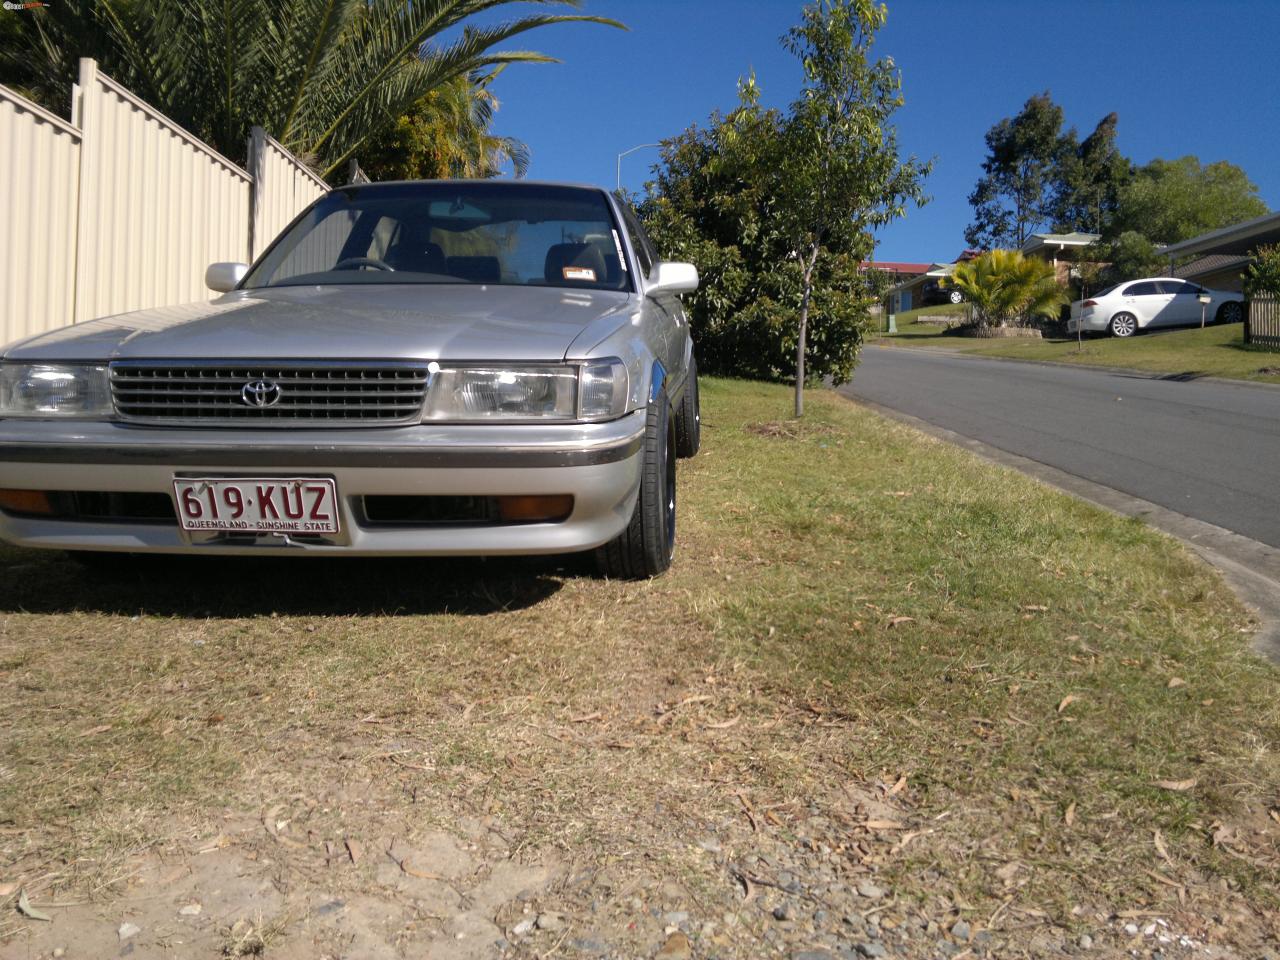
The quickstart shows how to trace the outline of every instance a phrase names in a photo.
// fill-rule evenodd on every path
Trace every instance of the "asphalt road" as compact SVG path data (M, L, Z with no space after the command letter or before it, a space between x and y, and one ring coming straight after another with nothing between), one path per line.
M852 381L840 391L907 414L962 435L1276 547L1280 547L1280 390L1213 380L1179 380L1132 373L981 359L924 348L867 346Z

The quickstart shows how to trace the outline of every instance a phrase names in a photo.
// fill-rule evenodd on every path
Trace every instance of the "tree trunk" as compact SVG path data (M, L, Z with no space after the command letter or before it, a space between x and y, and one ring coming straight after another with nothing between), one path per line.
M816 256L815 252L804 272L802 298L799 317L799 329L798 333L794 416L798 419L803 416L803 393L805 378L805 361L808 314L811 295L813 266Z

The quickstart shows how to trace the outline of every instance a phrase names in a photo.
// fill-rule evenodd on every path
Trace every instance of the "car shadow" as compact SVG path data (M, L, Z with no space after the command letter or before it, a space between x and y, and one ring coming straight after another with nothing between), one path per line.
M594 573L591 554L544 557L483 558L336 558L172 557L99 554L77 558L61 553L0 547L0 613L56 613L79 612L195 618L279 615L351 615L406 616L447 613L478 616L533 607L560 591L564 579Z

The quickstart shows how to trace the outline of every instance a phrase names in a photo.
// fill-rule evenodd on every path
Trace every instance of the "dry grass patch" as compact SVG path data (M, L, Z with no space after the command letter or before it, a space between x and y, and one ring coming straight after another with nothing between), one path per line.
M279 917L268 956L339 955L362 935L401 951L503 941L515 955L601 943L621 955L652 952L675 925L702 951L735 956L851 945L878 936L905 955L934 953L958 919L996 939L974 944L1007 956L1071 942L1082 930L1121 947L1125 912L1160 913L1200 938L1249 946L1276 931L1278 674L1247 652L1248 619L1217 578L1174 543L815 390L804 425L787 425L785 388L707 380L704 453L682 466L678 563L667 578L635 585L597 580L581 560L336 562L148 562L92 573L55 554L0 552L0 881L22 886L38 902L113 904L155 893L165 864L186 863L192 891L213 866L254 881L259 910ZM211 950L240 919L261 929L246 900L204 915ZM0 934L50 943L33 922L8 913ZM882 902L849 891L870 878L892 893ZM777 920L772 909L796 901L799 921ZM562 917L523 932L530 911Z

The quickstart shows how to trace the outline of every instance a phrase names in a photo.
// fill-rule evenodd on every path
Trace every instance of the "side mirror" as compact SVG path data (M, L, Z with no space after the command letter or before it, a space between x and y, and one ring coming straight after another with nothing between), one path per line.
M690 263L676 262L659 262L653 265L646 287L646 295L653 295L659 293L668 293L675 294L691 292L699 287L699 277L696 267Z
M247 273L249 268L247 264L235 262L217 262L209 265L206 271L205 278L206 286L211 290L224 293L232 290L237 286Z

